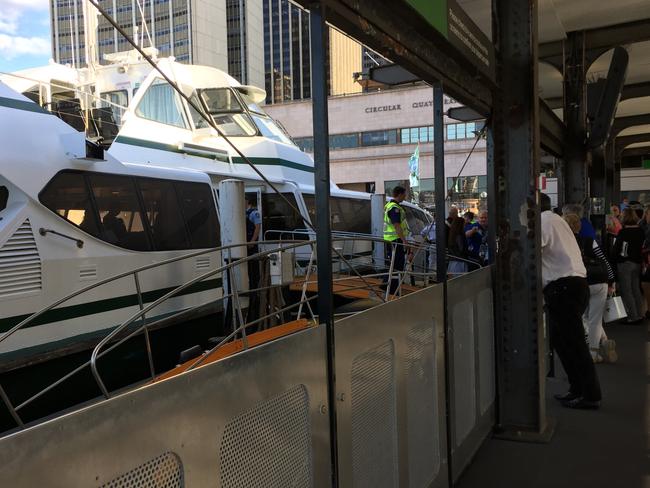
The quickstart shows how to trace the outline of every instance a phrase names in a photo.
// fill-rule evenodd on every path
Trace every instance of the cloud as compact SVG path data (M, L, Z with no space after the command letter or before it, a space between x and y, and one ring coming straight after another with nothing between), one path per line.
M20 19L27 11L41 11L49 9L49 0L0 0L0 31L9 34L16 34L19 28L20 23Z
M49 39L34 37L13 36L0 33L0 58L10 60L22 55L34 55L45 56L50 54L51 50L51 45Z

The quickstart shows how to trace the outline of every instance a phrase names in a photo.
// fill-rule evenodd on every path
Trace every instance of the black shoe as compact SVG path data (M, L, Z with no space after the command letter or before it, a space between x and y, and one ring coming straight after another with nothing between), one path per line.
M600 405L600 401L593 401L587 400L582 397L578 397L571 400L563 401L562 405L567 408L577 409L594 410L599 409Z
M580 395L575 393L573 393L569 391L563 394L554 394L553 397L560 402L573 400L580 397Z

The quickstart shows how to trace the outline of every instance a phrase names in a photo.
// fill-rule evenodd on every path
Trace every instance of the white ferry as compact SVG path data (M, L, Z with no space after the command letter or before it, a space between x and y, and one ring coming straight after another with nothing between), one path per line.
M224 133L301 213L297 215L232 149L228 143L134 51L113 55L109 65L77 70L57 65L0 76L0 131L0 334L58 299L97 280L199 249L219 246L219 227L214 191L223 179L236 178L245 181L247 194L256 194L263 219L262 231L267 238L307 232L303 219L311 220L315 213L313 162L260 107L266 93L260 88L241 85L234 78L215 68L177 63L173 58L157 59L157 66L207 113ZM48 312L0 344L0 371L85 348L138 309L135 285L125 280L84 295ZM342 190L331 184L333 232L371 234L370 194ZM146 303L220 262L218 253L186 260L143 276L142 290ZM213 301L222 293L221 282L217 278L175 299L159 312L163 315ZM431 218L415 205L406 208L415 235ZM87 157L85 136L105 149L104 156Z

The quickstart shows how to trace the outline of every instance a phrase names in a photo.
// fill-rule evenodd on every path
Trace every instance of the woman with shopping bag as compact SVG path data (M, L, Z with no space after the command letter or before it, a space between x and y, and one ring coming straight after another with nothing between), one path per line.
M616 239L613 254L617 262L618 280L619 289L627 314L627 323L640 323L642 319L643 301L640 282L642 258L642 249L645 236L643 231L638 224L638 217L632 208L626 208L623 212L622 222L623 226Z
M605 361L614 363L618 360L615 341L608 339L603 327L603 318L608 297L614 290L615 275L603 251L591 236L580 236L581 220L577 214L568 214L563 216L576 237L587 273L590 294L588 306L583 316L583 322L592 359L596 363Z

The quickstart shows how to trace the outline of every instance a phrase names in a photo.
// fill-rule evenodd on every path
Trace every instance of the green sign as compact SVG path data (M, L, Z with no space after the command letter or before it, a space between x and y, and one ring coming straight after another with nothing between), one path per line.
M650 159L645 159L642 161L642 165L643 169L650 169Z
M447 0L406 0L411 6L435 28L446 37L448 37L448 25L447 4Z
M495 79L495 55L494 46L491 41L470 18L456 0L404 0L409 5L435 29L443 35L455 49L459 51L466 59L475 64L477 68L491 79Z

